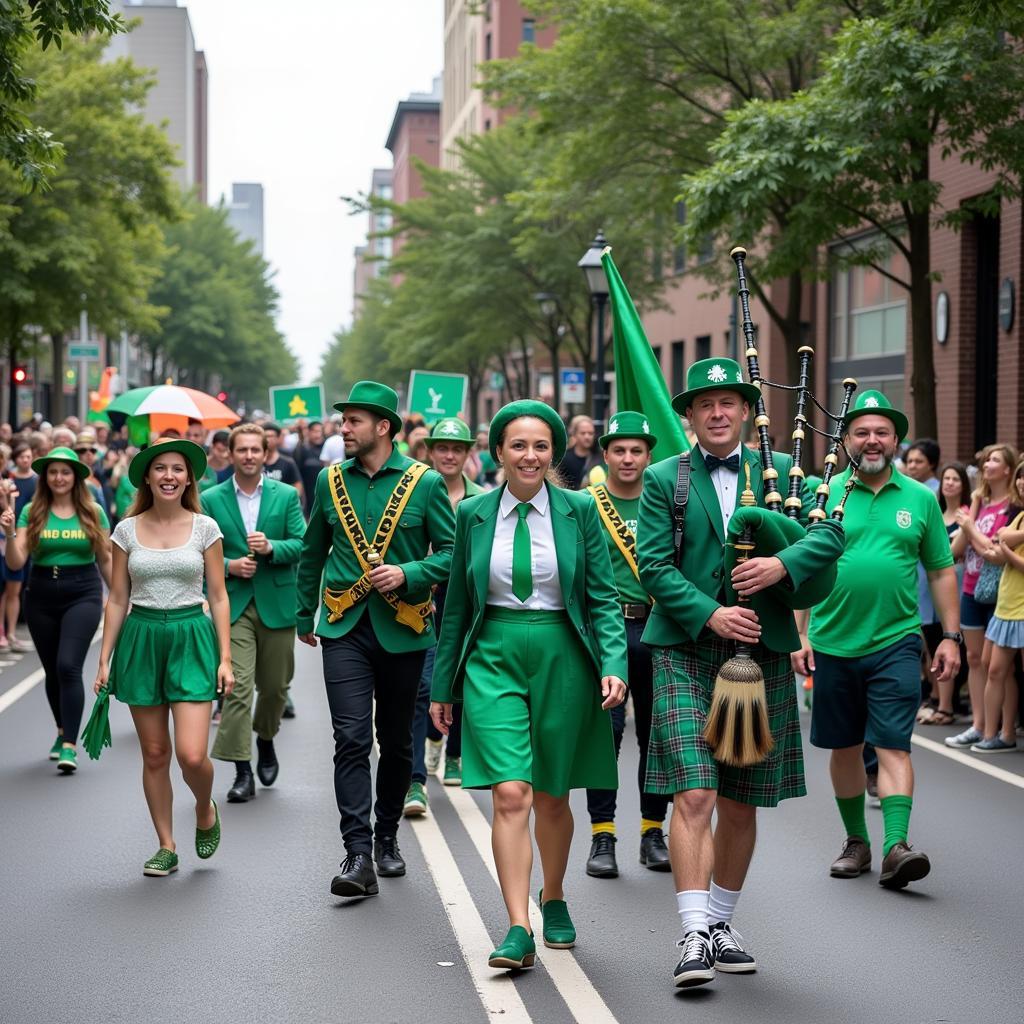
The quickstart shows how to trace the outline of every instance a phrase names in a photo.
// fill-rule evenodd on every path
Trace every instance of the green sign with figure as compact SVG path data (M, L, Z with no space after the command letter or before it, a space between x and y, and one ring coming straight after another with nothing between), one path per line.
M311 420L323 420L325 412L325 399L322 385L309 385L293 384L272 387L269 389L271 414L273 421L284 424L290 424L300 419Z
M464 412L468 389L468 379L466 375L419 370L412 370L410 376L408 394L408 410L410 414L420 413L429 424L443 418L456 416Z

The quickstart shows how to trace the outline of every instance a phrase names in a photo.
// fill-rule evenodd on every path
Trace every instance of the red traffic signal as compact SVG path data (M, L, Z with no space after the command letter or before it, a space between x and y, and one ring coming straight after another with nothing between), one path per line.
M216 397L217 397L218 401L222 402L226 402L228 397L227 393L222 390L217 393Z
M16 366L12 371L12 381L18 385L25 384L28 380L28 372L24 366Z

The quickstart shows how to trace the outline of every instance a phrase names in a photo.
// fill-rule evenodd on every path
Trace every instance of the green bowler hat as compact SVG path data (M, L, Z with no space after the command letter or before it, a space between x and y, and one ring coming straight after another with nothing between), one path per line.
M402 425L402 418L398 410L398 395L394 390L386 385L372 381L359 381L352 387L347 400L333 404L333 408L340 412L345 412L347 408L355 407L367 410L388 420L399 430Z
M508 404L501 408L493 418L489 428L489 449L492 457L497 464L497 446L507 425L515 419L523 417L536 417L547 423L551 430L553 441L553 465L557 465L564 457L567 446L567 436L565 426L561 418L553 408L545 403L534 400L519 400Z
M626 439L639 439L647 442L650 449L657 445L657 437L651 433L647 417L642 413L626 410L622 410L612 416L608 425L608 432L599 438L600 447L606 450L612 441Z
M33 460L32 465L33 471L40 475L44 475L50 462L63 462L69 464L80 479L86 479L90 474L90 470L85 464L81 462L78 456L72 449L65 447L56 447L46 455Z
M159 456L168 452L178 452L187 459L193 471L194 478L198 481L206 472L207 464L206 454L201 446L187 439L175 438L167 438L158 440L134 456L129 466L128 473L130 482L138 489L142 486L146 472L153 461Z
M456 417L448 417L440 420L435 424L429 437L424 440L424 444L429 448L440 442L461 443L471 447L475 442L475 438L471 435L468 424Z
M879 415L890 419L894 425L898 441L902 441L907 435L909 431L909 421L904 413L894 408L888 398L878 390L869 389L857 396L853 408L849 411L846 420L845 429L848 433L852 423L859 417L866 415Z
M686 416L686 410L697 396L707 391L722 390L729 390L737 392L752 406L760 396L760 390L752 384L745 382L741 368L735 360L727 358L709 358L696 362L690 366L687 373L686 390L672 398L672 407L681 416Z

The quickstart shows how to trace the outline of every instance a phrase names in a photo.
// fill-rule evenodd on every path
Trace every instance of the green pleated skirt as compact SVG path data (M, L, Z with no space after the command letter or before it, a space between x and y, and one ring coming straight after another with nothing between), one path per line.
M202 605L164 610L134 606L125 620L113 652L109 684L113 695L122 702L134 706L155 706L178 702L202 702L215 700L219 657L215 628L203 612Z
M503 781L526 781L535 789L559 797L574 788L617 789L618 779L610 716L601 706L600 682L566 612L515 610L490 607L466 663L463 692L462 773L465 788L486 788Z

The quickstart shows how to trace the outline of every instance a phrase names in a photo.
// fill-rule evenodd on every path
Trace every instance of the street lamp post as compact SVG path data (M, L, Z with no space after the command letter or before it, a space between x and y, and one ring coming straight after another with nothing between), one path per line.
M609 294L606 274L600 258L608 244L603 232L599 229L592 243L577 265L584 273L590 293L592 304L596 307L597 319L596 362L592 393L592 416L598 437L604 432L605 420L607 408L607 395L605 391L605 310Z
M548 336L547 347L551 356L552 372L553 404L556 412L561 412L560 367L558 356L558 336L555 331L554 318L558 311L557 297L549 292L538 292L534 297L540 308L541 313L544 318Z

